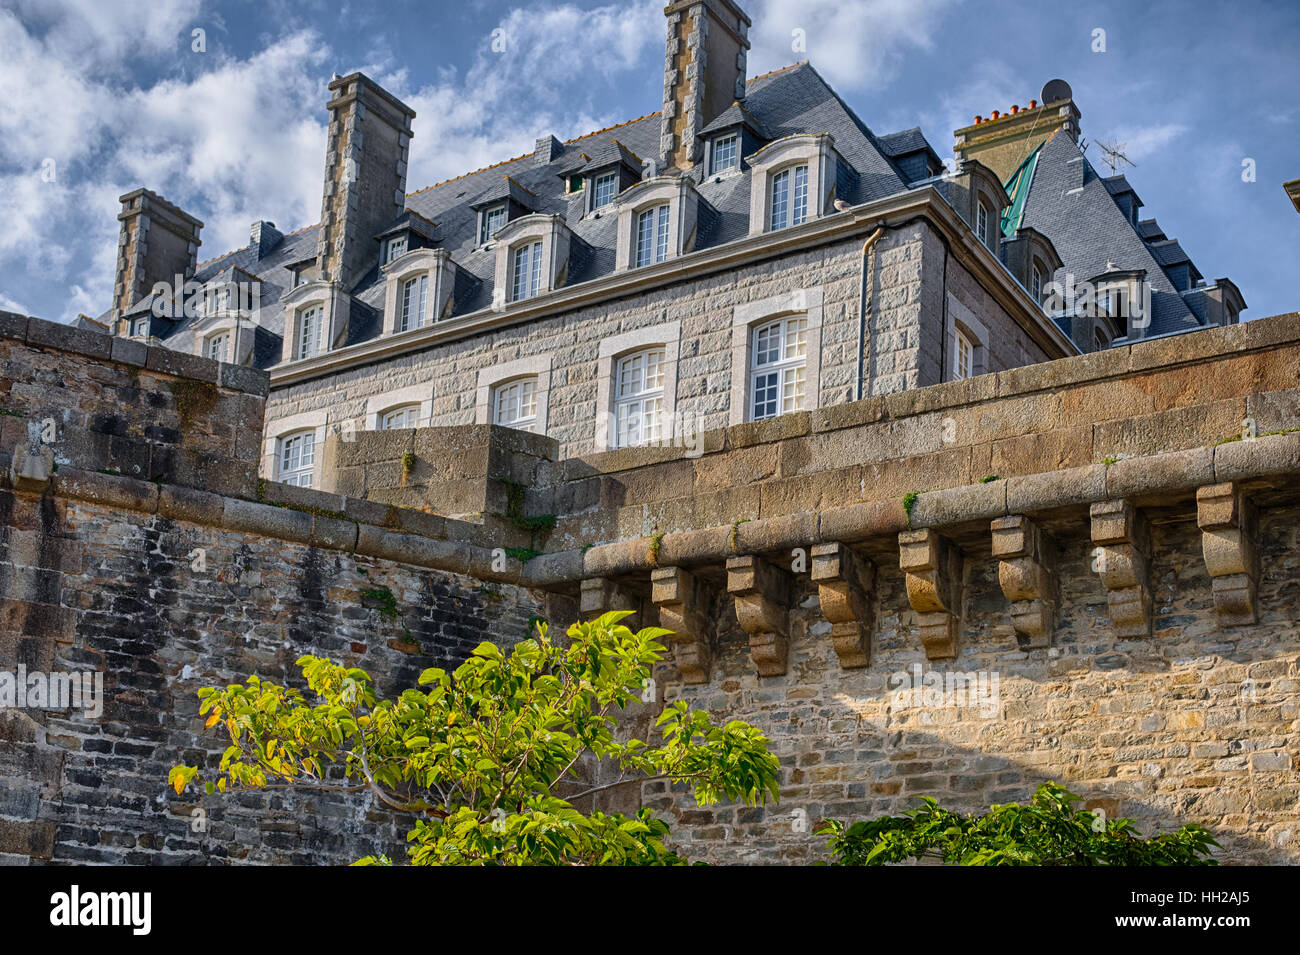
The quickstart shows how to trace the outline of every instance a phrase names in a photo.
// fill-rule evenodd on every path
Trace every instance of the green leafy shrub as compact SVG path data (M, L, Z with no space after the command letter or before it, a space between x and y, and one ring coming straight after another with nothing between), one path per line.
M1176 831L1142 839L1130 819L1104 819L1104 815L1075 808L1080 798L1056 783L1041 784L1028 805L993 805L985 814L965 815L942 809L934 798L923 797L924 807L900 815L853 823L847 828L839 821L825 822L816 832L831 836L828 843L835 865L879 865L929 857L953 865L1099 866L1104 865L1158 866L1218 865L1209 854L1218 844L1206 828L1188 824Z

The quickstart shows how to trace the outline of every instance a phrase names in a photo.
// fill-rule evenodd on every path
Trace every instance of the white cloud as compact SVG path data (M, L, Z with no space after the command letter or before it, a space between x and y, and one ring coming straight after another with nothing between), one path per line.
M929 50L942 15L955 4L956 0L804 0L796 4L786 0L759 0L748 5L752 22L749 72L751 76L806 59L840 92L884 89L902 57L912 50Z

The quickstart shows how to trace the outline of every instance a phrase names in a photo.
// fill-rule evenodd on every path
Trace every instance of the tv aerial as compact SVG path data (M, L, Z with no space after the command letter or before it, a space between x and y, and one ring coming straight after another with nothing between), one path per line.
M1095 143L1103 154L1105 163L1110 167L1112 177L1125 165L1137 167L1135 163L1124 154L1125 143L1108 142L1099 140Z

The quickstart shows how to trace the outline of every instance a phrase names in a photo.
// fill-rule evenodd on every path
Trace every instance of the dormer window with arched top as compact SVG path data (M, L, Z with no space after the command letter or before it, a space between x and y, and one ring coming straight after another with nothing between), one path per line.
M497 233L494 306L499 308L511 303L527 300L561 287L567 280L571 234L561 215L533 214L510 222Z
M384 334L400 334L426 327L447 316L454 306L453 297L456 268L447 249L422 248L409 252L383 267L385 278Z
M669 260L694 249L698 217L699 198L692 180L682 176L666 176L643 181L625 191L617 200L618 220L616 268L622 270L653 265Z
M832 137L826 134L803 134L784 138L769 144L750 156L751 184L750 235L797 226L823 215L834 202L841 160L834 149Z

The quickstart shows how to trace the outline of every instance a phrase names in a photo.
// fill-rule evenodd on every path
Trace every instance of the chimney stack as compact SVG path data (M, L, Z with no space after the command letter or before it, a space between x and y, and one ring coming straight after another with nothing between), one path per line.
M665 9L667 29L664 94L661 128L661 154L667 166L682 171L690 170L700 158L699 132L732 104L745 96L747 36L751 21L742 8L731 0L673 0Z
M268 221L260 220L253 223L250 228L250 247L255 250L259 259L265 256L276 247L284 237L276 228L274 223Z
M123 334L118 321L125 312L151 292L156 283L163 283L173 287L177 275L188 281L194 274L203 223L153 192L140 188L121 196L119 249L117 261L112 312L112 330L114 334Z
M541 166L552 162L562 154L564 148L562 144L553 134L536 139L534 157L534 165Z
M372 267L380 252L375 236L391 224L404 210L407 166L414 111L363 74L356 72L330 81L331 98L327 105L330 115L321 221L318 242L319 277L349 289Z
M992 111L990 120L977 116L973 124L955 131L954 153L958 160L975 159L992 169L1004 184L1009 181L1021 164L1035 148L1062 128L1077 145L1080 132L1079 121L1081 115L1072 99L1072 89L1064 80L1056 79L1047 83L1040 94L1042 106L1031 100L1030 107L1003 114L998 110Z

